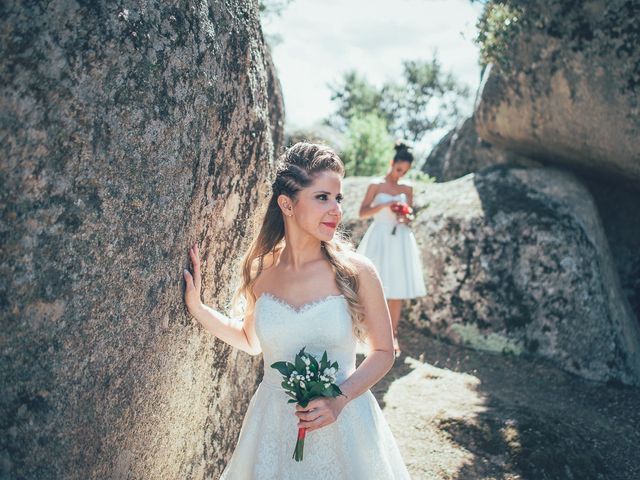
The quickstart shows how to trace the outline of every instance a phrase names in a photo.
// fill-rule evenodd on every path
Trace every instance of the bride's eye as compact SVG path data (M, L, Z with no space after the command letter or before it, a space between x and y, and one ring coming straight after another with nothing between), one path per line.
M327 199L327 195L325 194L321 194L316 197L316 198L320 200L325 200Z
M336 201L339 203L341 203L343 200L343 196L341 195L337 195L336 197Z

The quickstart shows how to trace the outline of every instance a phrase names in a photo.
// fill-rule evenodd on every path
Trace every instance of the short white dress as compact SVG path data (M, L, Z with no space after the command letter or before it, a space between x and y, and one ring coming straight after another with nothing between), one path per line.
M357 251L370 259L376 267L381 279L386 299L407 299L419 297L426 294L421 257L414 234L409 226L397 222L396 214L387 206L374 215L374 220L366 232L359 245ZM372 203L374 205L393 200L407 203L407 196L403 193L392 195L388 193L381 192L376 194ZM397 232L391 234L395 226Z

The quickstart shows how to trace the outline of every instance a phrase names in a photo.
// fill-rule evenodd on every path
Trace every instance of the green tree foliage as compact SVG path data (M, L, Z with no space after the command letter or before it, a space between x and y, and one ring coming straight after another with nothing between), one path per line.
M474 41L480 47L480 63L483 67L490 63L496 63L501 65L505 65L509 62L507 52L510 43L520 30L524 17L524 11L522 7L514 5L513 2L495 1L488 1L485 5L482 13L476 25L478 32Z
M382 113L380 107L382 100L381 92L362 75L355 71L350 71L345 73L341 81L335 85L329 85L332 94L331 99L337 106L337 110L326 123L341 132L346 133L351 119L356 116L361 117L367 114L374 114L380 117L385 117Z
M273 16L280 16L293 0L260 0L258 3L259 8L259 12L263 18L267 18Z
M261 23L263 27L276 17L281 16L285 9L291 4L293 0L259 0L258 3L260 18ZM281 43L283 39L281 34L275 33L269 34L265 33L265 39L268 46L273 47Z
M341 131L346 131L353 117L374 114L386 121L388 132L392 137L418 142L431 130L456 123L460 119L459 102L469 95L468 87L459 84L451 73L444 72L440 63L434 55L430 61L403 61L403 79L401 83L389 82L378 88L368 82L365 77L354 71L347 72L337 84L329 86L332 94L331 98L337 107L335 114L327 120L328 124Z
M393 142L389 135L386 121L374 112L358 113L351 116L347 129L347 137L345 147L342 153L342 158L345 164L347 175L358 176L368 176L381 174L393 155Z
M403 61L403 71L404 83L399 85L391 83L383 86L381 107L386 117L390 127L390 132L397 138L407 139L416 142L420 141L425 134L434 129L443 127L460 119L459 101L469 96L469 88L459 84L451 73L445 73L435 55L428 61Z

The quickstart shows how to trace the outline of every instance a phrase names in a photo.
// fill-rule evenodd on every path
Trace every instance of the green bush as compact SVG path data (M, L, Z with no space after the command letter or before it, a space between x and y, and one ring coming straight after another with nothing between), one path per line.
M369 176L382 174L393 156L393 142L389 135L386 120L373 113L369 113L361 115L357 114L350 119L347 130L346 142L342 157L346 168L346 174L350 176Z
M491 63L495 63L502 66L508 66L507 54L509 45L520 30L523 19L523 11L509 2L489 1L485 6L483 12L476 25L478 30L475 42L480 48L480 62L483 66Z

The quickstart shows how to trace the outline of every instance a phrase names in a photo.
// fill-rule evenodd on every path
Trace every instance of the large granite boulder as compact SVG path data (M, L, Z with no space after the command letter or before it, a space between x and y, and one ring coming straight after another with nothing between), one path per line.
M587 2L568 2L560 0L510 0L502 3L512 10L518 19L505 28L503 43L495 48L502 53L491 59L496 63L485 71L475 115L479 136L491 143L532 158L555 164L560 163L577 170L595 171L640 186L640 51L640 31L637 27L637 20L640 15L640 3L635 0L595 0Z
M598 210L605 231L612 255L615 267L618 273L623 293L626 297L639 324L640 324L640 215L638 211L640 204L640 190L625 187L617 182L611 182L601 178L589 176L582 179L592 195Z
M439 182L452 180L492 165L501 164L509 164L515 166L541 166L540 163L492 145L478 136L476 130L474 116L463 120L453 129L446 134L431 151L422 167L422 171L433 177Z
M415 187L416 218L412 225L421 249L428 295L411 303L405 317L412 323L438 337L475 348L547 358L564 369L590 379L640 385L640 330L621 288L603 229L591 195L575 175L553 168L512 168L498 166L448 182ZM349 195L345 199L347 228L352 232L356 244L361 237L364 222L356 219L357 207L366 187L367 179L349 179L345 188Z
M185 311L182 298L182 271L188 264L187 247L197 241L203 253L204 301L223 306L229 298L232 276L258 201L263 198L272 167L274 143L282 142L282 104L267 95L279 89L263 40L255 1L176 3L153 0L142 2L4 2L0 8L0 136L4 148L0 164L1 302L0 478L48 479L129 478L217 478L233 448L258 370L258 361L212 339Z
M438 181L443 181L445 174L445 160L451 145L452 139L458 127L456 127L448 131L432 148L421 167L421 170Z

